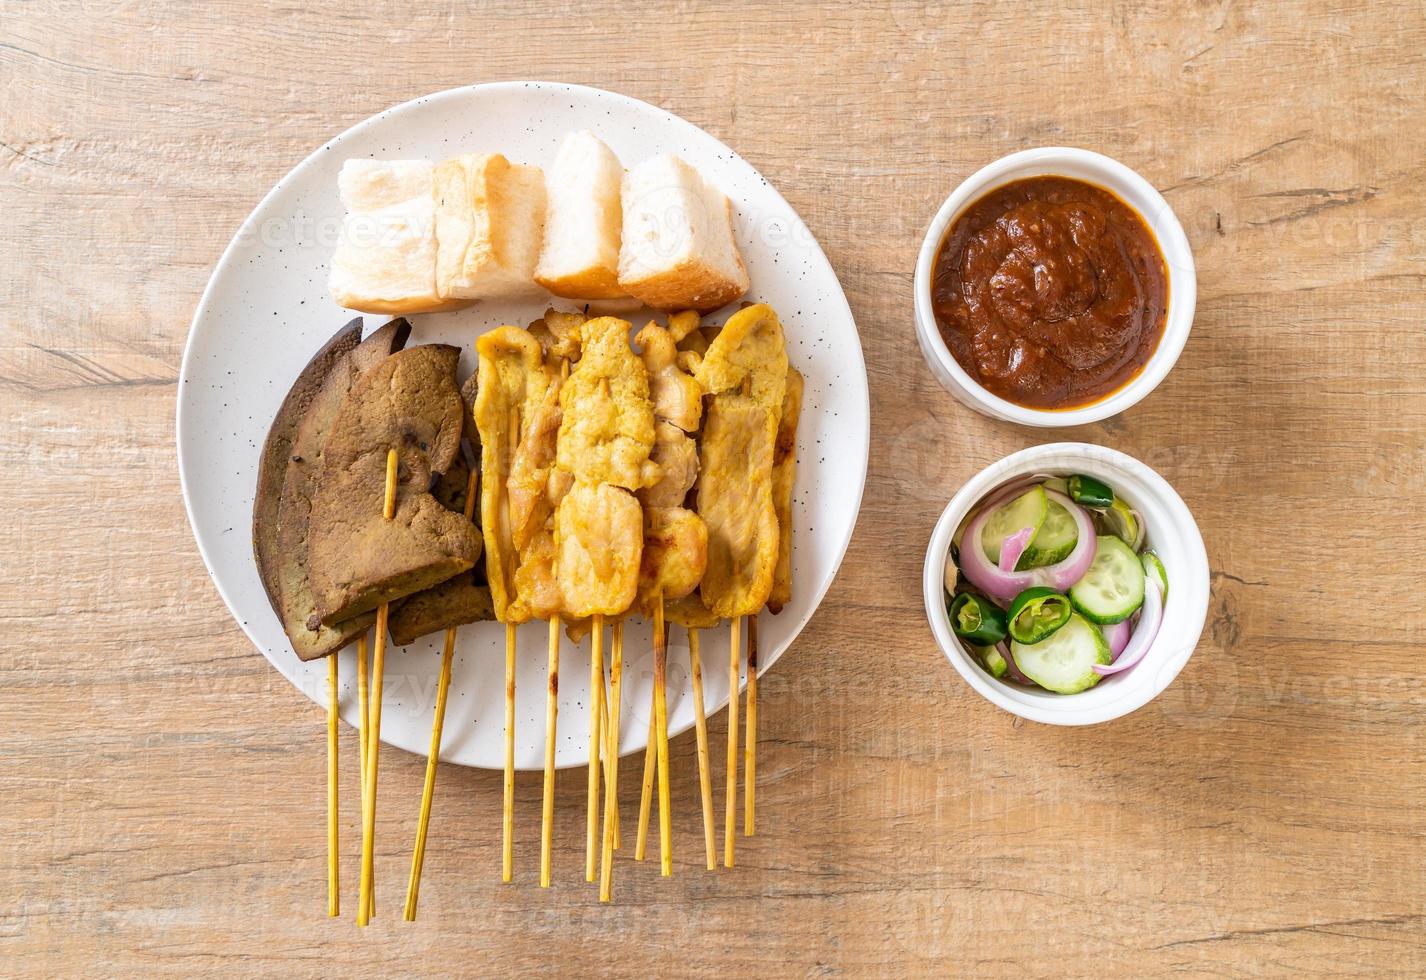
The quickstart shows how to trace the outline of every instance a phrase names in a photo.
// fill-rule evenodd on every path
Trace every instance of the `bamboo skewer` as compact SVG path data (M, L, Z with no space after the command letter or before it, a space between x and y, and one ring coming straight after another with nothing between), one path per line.
M366 774L368 761L370 705L368 671L368 637L364 631L357 641L357 667L359 720L358 725L359 747L359 774L361 807L364 820L366 804ZM359 915L361 908L366 908L368 917L374 914L374 890L363 903L359 897Z
M503 796L503 818L502 882L511 883L513 872L514 757L515 703L516 655L516 626L507 622L505 629L506 652L505 673L505 746Z
M715 870L717 862L714 818L711 783L711 770L703 691L699 631L690 627L688 634L691 673L693 690L700 791L706 854L707 870Z
M359 896L358 924L364 926L368 924L372 910L374 834L382 704L382 692L389 609L389 603L383 603L378 607L370 693L371 707L367 771L365 775L366 794L364 799L362 873ZM395 513L398 460L395 448L388 450L383 515L386 520L391 520Z
M338 667L337 652L328 655L328 677L329 699L328 724L328 859L329 917L338 917L340 913L339 803L338 760Z
M600 842L599 811L603 706L604 693L603 642L604 618L602 614L594 614L591 634L589 752L587 784L586 882L597 881Z
M656 770L657 751L656 744L656 719L651 711L649 721L646 745L638 825L636 835L635 860L641 861L645 860L651 806Z
M440 750L444 719L451 678L453 656L457 634L457 626L446 629L429 753L422 798L417 837L411 865L404 915L405 921L414 921L419 894L419 889ZM473 518L477 485L477 471L472 467L468 482L463 515L469 520Z
M656 724L659 800L661 873L665 878L672 875L670 783L668 748L668 739L666 683L667 639L663 598L660 593L655 606L654 617L655 679L654 686L654 713Z
M415 920L427 836L440 750L444 715L450 683L452 662L456 636L456 628L448 628L445 637L430 747L421 804L417 835L408 882L408 888L403 916L405 922Z
M730 868L734 866L737 805L738 732L740 645L742 616L732 618L730 638L729 681L729 712L726 768L726 794L724 852L724 865Z
M557 728L558 696L558 674L560 631L560 615L555 615L549 619L546 742L543 794L540 887L549 887L551 883L551 859L554 810L555 758Z
M745 798L743 834L747 837L753 836L755 831L756 753L758 713L757 696L758 685L757 668L758 640L758 615L754 614L748 619L747 634L747 672L746 741L744 757L744 780Z
M616 621L613 626L610 675L609 718L605 801L600 882L600 900L608 903L612 898L613 851L618 847L618 754L622 689L623 649L623 621Z
M517 646L517 631L515 623L506 622L505 628L506 663L505 668L505 748L503 794L503 827L502 882L508 883L512 881L513 871L514 756L516 660ZM520 419L517 409L511 408L507 417L510 442L506 447L505 469L508 474L520 430ZM507 523L510 519L508 494L505 498Z
M616 770L612 761L618 755L618 736L611 728L609 707L613 696L609 688L605 686L604 695L601 705L602 746L604 764L605 792L610 792L609 788L616 786ZM619 655L622 661L622 620L616 620L611 629L611 658L614 650L613 644L617 642ZM621 845L621 837L618 806L616 806L613 815L614 849L618 850Z

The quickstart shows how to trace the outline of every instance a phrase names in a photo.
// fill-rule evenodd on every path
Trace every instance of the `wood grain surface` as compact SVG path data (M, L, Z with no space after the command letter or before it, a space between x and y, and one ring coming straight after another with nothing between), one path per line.
M0 2L0 492L0 731L0 973L11 975L424 974L1269 975L1426 973L1426 802L1422 487L1426 484L1426 63L1426 16L1420 3L902 3L452 4ZM665 106L732 144L791 200L827 251L859 321L873 393L873 448L861 521L839 578L805 634L762 683L759 837L742 845L735 871L703 872L692 734L674 742L675 877L623 860L612 908L581 881L583 773L560 774L555 888L536 887L540 776L518 780L517 883L500 885L500 774L442 769L417 924L399 921L424 760L388 750L382 761L377 920L356 930L356 742L344 726L344 917L325 917L325 718L249 645L206 576L180 502L173 433L177 370L196 300L229 237L268 188L326 137L396 102L462 83L541 77L603 86ZM972 415L935 384L913 341L911 268L926 222L959 179L1007 151L1051 143L1093 147L1132 165L1167 195L1196 250L1200 292L1195 330L1176 369L1152 396L1120 418L1063 434L1136 454L1174 484L1199 519L1214 571L1209 622L1192 662L1159 701L1113 724L1076 731L1019 722L980 699L942 660L923 619L918 579L925 542L941 507L966 477L1003 454L1057 437ZM638 762L621 767L625 813L637 799Z

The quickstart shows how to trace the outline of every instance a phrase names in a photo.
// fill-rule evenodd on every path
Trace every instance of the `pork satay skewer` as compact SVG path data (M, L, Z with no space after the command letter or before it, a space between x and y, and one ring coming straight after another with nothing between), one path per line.
M551 885L554 816L555 762L557 742L560 639L563 603L554 573L554 538L551 524L553 493L548 486L560 416L559 394L569 370L567 359L560 358L557 375L552 365L542 362L528 369L529 379L539 378L538 395L524 415L506 481L510 515L511 538L518 562L514 579L515 597L506 614L511 621L546 618L548 631L546 742L541 828L541 887ZM536 351L543 348L527 333Z
M702 412L702 391L696 380L678 364L677 340L691 324L687 315L676 314L669 319L674 330L650 322L635 337L648 378L656 422L651 458L659 467L658 480L638 492L644 508L644 548L639 577L639 604L654 623L654 682L651 701L652 736L646 751L646 774L657 774L660 806L660 851L662 875L672 874L670 782L667 717L667 635L665 602L685 597L697 587L706 566L707 534L701 518L682 506L697 475L697 448L689 433L698 430ZM641 798L641 827L647 828L645 801Z
M410 873L404 915L405 921L414 921L419 895L419 889L439 758L445 713L450 685L454 650L458 627L452 625L445 632L441 666L434 712L432 733L418 824L418 829ZM478 483L478 469L472 465L467 485L463 511L467 520L473 519Z
M707 870L715 870L717 865L716 837L712 791L712 772L707 730L700 645L700 625L717 625L695 593L680 609L681 613L692 608L702 612L696 621L687 614L675 618L687 631L694 706L701 807L704 831ZM669 316L668 329L677 346L676 366L694 376L709 343L709 338L699 331L701 319L697 311L683 311Z
M653 414L647 372L628 344L629 323L608 316L584 322L580 331L581 358L560 391L561 418L557 441L556 472L568 488L557 503L555 526L557 577L567 616L593 619L597 633L604 618L624 616L638 593L639 561L643 551L642 509L633 492L654 482L658 471L648 458L653 445ZM600 725L594 702L602 697L602 641L590 670L600 691L591 691L591 728ZM598 751L605 739L591 732L590 804L597 804ZM586 872L593 869L592 849L587 848ZM587 844L599 844L598 834L587 838ZM617 730L610 733L617 747Z
M519 440L522 418L543 393L543 359L539 344L524 329L506 324L481 336L477 341L477 385L473 414L481 445L480 484L481 528L485 543L486 568L495 618L505 625L505 743L502 822L502 882L511 882L513 873L514 759L517 624L524 620L511 614L519 556L512 540L512 507L507 482Z
M608 731L607 752L606 789L602 837L600 883L600 902L609 902L612 898L612 880L613 852L618 846L618 795L617 786L619 731L622 696L623 647L623 621L615 621L612 632Z
M338 666L337 653L328 654L328 686L329 700L328 723L328 861L329 917L338 917L340 912L339 807L338 752L339 719L338 714Z
M362 872L359 895L358 925L364 926L369 923L372 907L374 839L384 667L390 603L384 602L378 607L370 689L371 710L363 819ZM388 449L383 510L384 519L390 521L395 515L398 458L396 449Z
M796 439L805 379L796 369L788 366L773 458L772 483L774 509L777 517L779 536L778 554L766 607L775 616L791 600L792 584L792 500L796 463ZM755 832L756 761L758 715L757 700L758 613L749 619L748 634L747 728L744 761L745 799L744 836L753 836Z
M779 530L772 489L773 458L787 380L787 361L781 325L771 307L760 303L733 314L712 342L697 367L696 379L712 397L703 434L698 505L709 531L709 560L700 595L715 615L730 619L729 725L724 846L724 865L733 867L737 811L737 711L742 619L757 613L767 601L771 591L779 547Z

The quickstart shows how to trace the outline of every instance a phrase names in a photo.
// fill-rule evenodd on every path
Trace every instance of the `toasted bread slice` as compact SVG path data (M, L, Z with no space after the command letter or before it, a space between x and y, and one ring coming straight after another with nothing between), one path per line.
M684 161L672 155L659 155L640 164L625 176L622 187L623 221L618 281L621 288L654 309L712 311L744 295L749 287L748 273L734 239L729 199Z
M556 296L588 300L614 299L628 295L617 283L622 217L620 199L623 168L617 156L592 133L587 130L566 134L546 178L547 212L542 249L534 277L536 282Z
M452 309L466 304L462 301L452 303L439 296L436 289L436 246L432 163L422 160L381 161L347 160L339 178L339 187L346 212L338 245L330 267L329 288L334 299L344 307L365 312L399 314Z
M537 293L533 277L542 242L546 205L543 172L537 167L512 164L501 154L468 154L445 161L435 168L435 216L437 247L436 279L441 297L464 300L517 297Z

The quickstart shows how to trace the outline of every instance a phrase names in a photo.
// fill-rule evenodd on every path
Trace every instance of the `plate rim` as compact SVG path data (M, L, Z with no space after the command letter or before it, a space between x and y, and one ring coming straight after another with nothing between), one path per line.
M839 572L861 518L869 461L871 420L870 382L859 330L841 281L815 234L773 183L731 146L701 126L659 106L625 94L582 84L532 79L519 79L478 83L439 90L388 107L321 141L272 185L242 221L212 269L189 322L177 383L174 441L184 511L207 576L246 639L283 678L317 707L327 710L317 696L282 670L253 636L218 577L195 521L189 478L184 461L185 427L184 396L194 358L194 338L207 309L216 284L237 260L237 250L264 211L284 186L335 144L379 124L385 117L415 106L476 93L506 93L530 88L568 91L613 100L667 117L676 123L693 127L748 167L772 196L807 229L807 241L831 272L837 287L836 296L855 335L855 364L862 380L859 466L853 518L837 544L836 555L814 597L805 620L799 624L784 648L758 664L759 679L790 649L815 616ZM733 696L732 692L718 703L706 706L706 714L713 715L724 709ZM419 754L383 735L382 745ZM448 758L442 753L442 761L475 769L488 768ZM556 767L564 770L588 765L588 758ZM693 726L689 724L669 731L670 740L681 735ZM636 746L619 752L621 758L644 750ZM516 767L517 771L539 771L542 767ZM746 679L739 684L739 693L746 689Z

